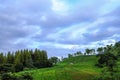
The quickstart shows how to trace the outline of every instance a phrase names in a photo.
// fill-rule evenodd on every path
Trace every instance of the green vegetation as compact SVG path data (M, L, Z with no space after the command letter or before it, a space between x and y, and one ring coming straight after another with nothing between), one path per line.
M116 45L108 45L105 47L99 47L97 50L93 49L85 49L84 55L81 51L71 54L70 55L69 53L67 58L62 58L62 59L59 63L59 59L56 57L52 57L48 59L46 51L41 51L36 49L35 51L24 50L23 52L21 51L19 51L14 54L8 53L7 56L2 54L1 52L0 57L0 63L1 61L0 68L0 73L6 73L3 75L1 74L1 80L41 80L120 80L120 76L119 78L120 72L119 73L120 63L120 42L118 42L114 44ZM51 67L52 66L54 67Z
M117 76L120 74L119 69L119 64L118 64L120 61L119 62L120 55L119 57L120 52L119 54L120 49L119 51L120 47L120 42L117 42L114 46L112 45L107 45L106 47L102 48L103 47L99 48L98 47L99 54L97 54L97 57L99 57L98 62L96 65L96 66L104 68L104 71L103 69L101 77L98 78L98 80L120 80L120 76Z
M19 50L15 52L8 52L7 55L4 55L2 52L0 55L0 63L1 61L0 66L0 73L7 72L18 72L24 70L24 68L41 68L52 67L52 61L49 60L47 56L47 52L43 50L42 51L37 49L33 50L35 51L31 50L25 49L27 50L20 50L19 52Z
M96 76L99 76L101 71L101 69L97 68L99 67L94 66L96 62L97 59L96 56L86 56L82 55L84 56L78 56L69 58L65 58L64 60L53 67L49 68L38 69L28 70L20 72L18 73L21 74L27 72L33 73L32 74L33 78L35 80L82 80L80 79L85 80L94 80L92 79Z

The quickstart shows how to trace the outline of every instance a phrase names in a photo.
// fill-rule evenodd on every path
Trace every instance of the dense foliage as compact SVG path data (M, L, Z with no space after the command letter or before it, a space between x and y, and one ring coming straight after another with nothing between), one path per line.
M114 43L116 44L107 45L103 47L99 47L95 50L96 49L88 49L90 48L85 49L84 55L83 53L81 53L85 56L94 55L96 55L98 60L95 62L98 62L94 65L102 69L101 74L98 78L94 79L97 80L120 80L120 77L118 76L120 73L119 67L120 57L120 41L118 42ZM68 58L71 59L73 57L75 57L81 54L77 54L77 52L73 54L68 54Z
M120 42L117 42L113 45L107 45L103 47L99 47L96 49L88 49L90 48L85 49L85 51L83 54L81 51L77 51L77 52L72 54L68 54L68 58L61 58L62 62L59 63L59 64L52 68L48 68L45 67L50 67L58 63L59 60L57 57L52 57L48 59L47 54L47 52L43 50L35 49L34 51L32 50L24 49L26 50L21 50L14 52L8 52L7 54L3 53L0 53L0 72L1 80L31 80L33 79L38 80L37 77L41 78L40 80L59 80L61 76L65 80L76 80L80 79L85 80L120 80L119 74L120 75L119 69L120 55ZM13 72L18 72L24 70L31 69L29 68L34 68L32 69L39 68L46 68L46 69L41 70L43 69L38 70L38 69L31 71L34 73L33 76L32 76L28 74L24 74L20 76L15 76ZM46 78L46 74L47 74L49 78ZM100 70L101 70L101 75L100 72L96 72ZM46 72L42 71L44 70L48 70ZM86 75L90 77L86 78ZM36 73L37 71L39 74ZM63 72L62 70L63 68ZM90 74L89 72L90 70ZM37 74L37 76L35 75ZM50 78L51 75L51 79ZM96 56L98 57L95 57ZM95 65L97 66L94 66ZM81 71L78 71L79 70Z
M1 75L1 79L0 80L33 80L33 79L32 75L27 73L28 74L23 74L19 76L9 73L4 73Z
M118 75L120 74L118 66L119 66L118 61L119 63L119 59L120 55L119 57L120 51L120 42L116 42L115 45L108 45L105 47L101 47L96 50L100 53L96 55L98 56L96 57L99 57L98 62L96 65L103 68L102 74L101 77L100 77L96 80L120 80L120 77Z
M50 62L49 58L48 60L47 52L43 50L42 51L37 49L33 50L35 51L31 50L25 49L27 50L22 50L14 52L10 53L12 52L8 52L6 55L3 53L0 54L0 73L7 72L14 72L14 71L16 72L21 71L25 68L36 68L34 67L39 68L51 67L52 66L52 62Z

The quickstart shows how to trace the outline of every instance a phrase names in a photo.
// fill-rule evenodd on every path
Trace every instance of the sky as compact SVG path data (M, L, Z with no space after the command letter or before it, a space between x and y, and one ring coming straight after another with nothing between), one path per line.
M46 50L48 54L48 56L56 56L60 57L61 56L65 56L69 53L73 53L77 51L84 51L84 49L89 48L95 48L106 45L113 44L117 41L120 41L120 0L0 0L0 52L14 51L22 49L33 49L37 48L41 50Z

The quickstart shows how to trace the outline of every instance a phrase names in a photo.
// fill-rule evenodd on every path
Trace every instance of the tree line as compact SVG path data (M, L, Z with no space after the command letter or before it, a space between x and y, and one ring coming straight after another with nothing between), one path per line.
M41 50L37 49L33 50L23 49L25 50L20 50L13 52L8 52L7 54L3 53L0 53L0 70L1 74L3 72L10 72L8 71L12 72L16 72L21 71L26 68L39 68L52 67L54 63L56 64L58 60L58 58L56 57L52 57L48 59L47 52L45 50Z
M85 49L85 52L77 51L78 52L68 54L68 58L71 57L83 55L93 55L102 54L106 52L107 51L108 51L114 54L115 55L120 56L120 41L116 42L115 44L107 45L103 47L98 47L97 49L93 49L92 47L92 49L88 48Z
M107 45L103 47L99 47L95 50L96 49L88 49L90 48L85 49L85 51L83 54L81 51L77 51L77 52L72 54L68 54L68 58L70 58L76 56L84 55L84 56L88 55L92 56L93 55L97 57L97 63L95 63L95 67L96 66L100 68L102 68L101 74L100 77L99 77L93 80L120 80L120 75L119 77L120 73L120 68L119 70L120 64L119 65L120 59L120 41L116 42L115 44Z

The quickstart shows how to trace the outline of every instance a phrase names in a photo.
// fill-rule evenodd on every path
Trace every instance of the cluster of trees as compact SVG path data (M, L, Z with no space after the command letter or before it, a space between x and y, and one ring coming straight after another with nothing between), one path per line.
M119 77L120 74L118 66L119 67L118 61L119 63L120 53L120 42L117 42L113 45L108 45L105 47L101 47L97 49L99 53L97 54L98 60L98 64L97 62L96 66L104 68L103 69L102 74L100 78L96 80L120 80L120 75Z
M54 56L50 58L49 61L54 65L56 65L59 61L60 63L60 59L57 57Z
M11 71L17 71L15 72L21 71L25 68L39 68L52 67L54 62L56 64L58 60L58 58L56 57L52 57L49 59L48 60L47 52L43 50L36 49L34 50L35 51L26 49L24 50L19 50L15 52L9 52L5 55L4 53L0 53L0 72L5 72L9 71L13 72Z
M120 41L118 42L117 42L113 45L114 44L108 45L107 45L104 47L99 47L96 49L92 49L86 48L84 53L80 51L76 51L78 52L72 54L68 54L68 58L71 57L82 55L93 55L102 54L106 52L107 51L108 51L115 54L115 55L119 55L120 57Z
M68 54L68 58L81 55L87 56L85 55L96 55L97 59L98 59L96 64L94 65L96 66L103 69L102 71L102 75L98 78L94 80L120 80L120 75L119 77L120 73L119 67L120 65L119 66L120 58L120 41L118 42L114 43L116 44L107 45L103 47L99 47L96 49L88 49L90 48L85 49L85 52L83 53L80 51L77 52L73 54Z
M95 55L96 53L95 54L95 49L91 49L87 48L86 50L85 48L85 52L84 55Z
M83 55L84 54L80 51L78 51L72 54L68 54L68 58L72 58L71 57Z

